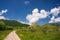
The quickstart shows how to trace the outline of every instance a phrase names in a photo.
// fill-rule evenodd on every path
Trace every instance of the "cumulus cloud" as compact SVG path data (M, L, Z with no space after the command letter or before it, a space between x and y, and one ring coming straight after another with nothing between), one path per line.
M51 9L50 14L51 12L54 16L58 16L58 15L60 12L60 7L56 8Z
M0 16L1 15L7 12L7 9L3 10L0 12Z
M49 23L56 23L60 22L60 17L55 18L55 16L52 16L51 21L50 19Z
M44 10L44 9L39 11L36 7L32 12L32 13L27 15L26 18L29 22L30 24L35 23L40 19L42 19L46 18L50 16L51 13L52 15L52 17L50 21L48 22L50 23L57 22L55 21L59 19L54 17L57 17L60 12L60 7L56 8L57 7L54 8L49 11Z
M55 19L55 22L60 22L60 17L59 17Z
M40 13L40 19L45 18L49 15L49 12L45 11L46 10L41 10Z
M48 22L51 23L55 23L60 22L60 17L58 17L58 15L60 12L60 7L56 8L51 9L50 13L53 15L50 21ZM56 17L58 18L55 18Z
M39 13L39 11L36 7L32 12L32 14L28 14L26 17L26 18L29 22L31 24L36 22L40 19L46 18L48 16L48 12L44 10L41 10Z
M50 23L56 23L60 22L60 17L56 18L53 16L49 22Z
M7 9L4 10L3 9L0 13L0 19L7 19L3 16L1 15L7 12Z
M51 19L49 22L50 23L54 23L55 21L55 17L53 15Z
M7 19L3 16L0 16L0 19Z
M31 2L29 1L24 1L24 4L27 5Z

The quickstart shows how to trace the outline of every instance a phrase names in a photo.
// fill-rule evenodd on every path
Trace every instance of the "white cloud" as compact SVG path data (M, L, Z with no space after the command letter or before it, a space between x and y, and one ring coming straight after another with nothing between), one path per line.
M58 16L59 12L60 14L60 6L57 8L56 8L51 9L50 13L53 15L50 21L49 22L49 23L53 23L60 22L60 16L59 18ZM58 18L56 18L54 17L58 17Z
M39 13L39 11L36 7L32 12L33 13Z
M0 16L0 19L7 19L3 16Z
M51 12L54 16L58 16L58 15L60 12L60 7L56 8L51 9L50 14Z
M26 17L26 18L29 21L29 24L31 24L37 22L39 19L43 19L49 17L50 18L49 16L50 16L50 14L52 14L52 17L51 20L49 21L49 23L53 23L56 22L56 20L58 20L57 18L54 18L58 16L59 13L60 13L60 6L58 8L53 8L53 9L51 9L50 11L46 11L46 10L40 10L40 13L39 10L36 8L32 11L32 14L28 14ZM60 19L59 20L60 20Z
M54 23L55 21L55 17L53 15L51 19L49 22L50 23Z
M32 14L28 14L26 17L26 18L29 22L29 24L35 23L36 22L40 19L46 18L48 16L48 12L44 10L41 10L39 13L39 11L36 7L32 12Z
M8 19L3 16L1 15L7 12L7 9L3 10L0 12L0 19Z
M7 12L7 9L3 10L0 12L0 16L1 15Z
M31 2L29 1L24 1L24 4L27 5Z
M60 17L59 17L55 19L55 22L60 22Z
M49 15L49 12L45 11L46 10L41 10L40 13L40 19L45 18Z
M60 17L56 18L53 16L49 22L50 23L55 23L60 22Z

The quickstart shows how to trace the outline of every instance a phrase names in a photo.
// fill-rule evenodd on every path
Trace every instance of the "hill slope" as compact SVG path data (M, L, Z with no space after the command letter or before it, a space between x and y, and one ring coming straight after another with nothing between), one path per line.
M9 25L9 26L22 26L22 25L26 25L26 24L23 24L19 22L14 20L0 20L0 21L3 21L5 23L5 25ZM28 26L28 25L27 26Z
M12 29L20 27L28 27L30 25L20 23L20 22L13 20L0 20L0 30L11 29Z

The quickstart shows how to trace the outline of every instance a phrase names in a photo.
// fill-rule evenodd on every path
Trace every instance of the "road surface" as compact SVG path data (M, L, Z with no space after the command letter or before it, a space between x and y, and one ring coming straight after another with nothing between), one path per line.
M9 34L4 40L21 40L15 32L16 31L13 31L10 33Z

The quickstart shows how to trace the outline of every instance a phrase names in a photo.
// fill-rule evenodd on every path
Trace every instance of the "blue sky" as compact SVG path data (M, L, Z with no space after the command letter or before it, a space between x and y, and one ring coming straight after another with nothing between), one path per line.
M25 22L27 21L26 16L29 14L31 14L33 9L38 8L40 10L45 9L43 10L49 11L53 8L58 7L60 6L60 0L0 0L0 11L3 10L7 9L7 11L4 15L3 13L3 16L9 19L16 20L26 21ZM38 24L42 24L46 23L51 19L47 17L48 18L40 19L38 22ZM60 18L60 13L59 16Z

